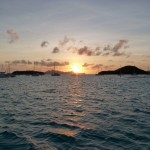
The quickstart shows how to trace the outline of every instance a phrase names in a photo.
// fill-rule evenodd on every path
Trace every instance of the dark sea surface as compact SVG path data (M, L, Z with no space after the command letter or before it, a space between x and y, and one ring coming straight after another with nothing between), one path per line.
M142 78L133 78L114 76L93 76L95 75L74 76L64 75L57 77L46 75L37 77L27 76L18 76L14 78L0 78L0 150L125 150L150 150L150 77Z

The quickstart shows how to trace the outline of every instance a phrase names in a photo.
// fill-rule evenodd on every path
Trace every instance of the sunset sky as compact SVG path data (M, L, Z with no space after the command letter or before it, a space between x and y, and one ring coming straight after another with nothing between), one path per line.
M26 69L32 69L33 67L38 70L50 70L55 62L57 69L64 71L71 71L74 65L78 65L82 68L80 72L91 73L95 73L101 70L115 69L121 66L128 65L134 65L146 70L150 67L150 0L74 0L0 0L0 64L5 66L9 63L12 69L12 70L19 69L21 70Z

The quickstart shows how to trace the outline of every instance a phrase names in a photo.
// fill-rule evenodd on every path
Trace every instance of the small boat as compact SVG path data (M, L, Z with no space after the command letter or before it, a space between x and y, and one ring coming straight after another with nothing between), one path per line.
M51 76L60 76L60 74L59 73L55 71L55 62L54 64L54 69L52 73L51 72Z
M52 76L60 76L60 74L55 72L50 75Z
M14 74L10 73L6 74L10 77L16 77Z
M8 68L7 71L0 71L0 78L6 78L11 77L15 77L15 75L11 73L10 72L10 66L8 64ZM3 65L2 66L1 70L4 70Z
M0 72L0 78L8 78L10 76L4 72Z

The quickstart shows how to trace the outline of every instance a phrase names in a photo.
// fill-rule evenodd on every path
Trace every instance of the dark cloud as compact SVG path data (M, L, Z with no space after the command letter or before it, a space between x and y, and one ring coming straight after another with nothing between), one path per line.
M58 47L54 47L52 53L59 53L60 49Z
M89 47L85 46L83 48L79 48L77 52L79 55L85 55L89 56L94 55L94 52L89 49Z
M128 40L119 40L119 42L115 45L114 46L112 49L112 51L117 52L118 52L124 45L125 47L128 42Z
M93 50L89 47L88 46L84 46L84 47L77 49L76 50L77 54L80 55L93 56L99 56L101 54L100 49L98 46L97 48Z
M84 67L88 67L92 65L94 64L92 64L85 63L81 66Z
M47 47L49 43L48 41L44 41L41 43L41 47Z
M13 43L19 39L19 37L17 33L13 30L12 29L8 29L7 31L6 29L6 32L9 36L9 40L10 38L9 43Z

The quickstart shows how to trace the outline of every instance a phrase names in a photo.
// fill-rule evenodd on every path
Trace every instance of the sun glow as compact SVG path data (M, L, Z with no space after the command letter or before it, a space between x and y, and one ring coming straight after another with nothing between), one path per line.
M75 73L81 73L82 71L82 67L78 65L73 65L72 67L72 71Z

